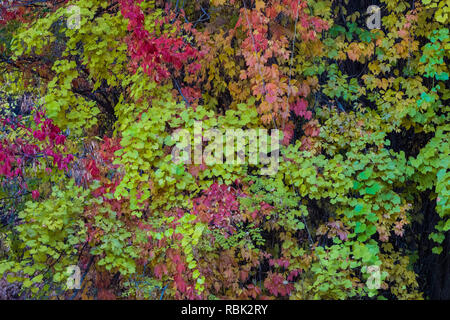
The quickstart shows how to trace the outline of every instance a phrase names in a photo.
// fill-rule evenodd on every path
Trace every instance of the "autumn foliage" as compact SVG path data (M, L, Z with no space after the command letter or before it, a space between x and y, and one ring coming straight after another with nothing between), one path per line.
M198 1L124 0L10 1L0 2L0 281L5 289L0 298L85 299L403 299L450 298L450 271L449 136L448 105L449 3L437 0L379 0L381 28L368 29L366 10L374 1L290 0L204 0ZM206 147L208 139L195 133L198 122L206 129L279 130L279 156L277 171L269 175L261 174L262 164L209 164L204 156L199 163L174 162L175 134L180 129L190 132L192 140ZM80 268L80 288L70 287L73 267ZM244 153L247 157L253 143L246 139Z

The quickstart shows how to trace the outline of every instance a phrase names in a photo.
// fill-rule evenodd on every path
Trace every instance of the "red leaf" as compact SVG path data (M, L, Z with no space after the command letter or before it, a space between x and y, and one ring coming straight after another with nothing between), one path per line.
M33 190L32 193L32 198L35 200L37 200L40 194L38 190Z

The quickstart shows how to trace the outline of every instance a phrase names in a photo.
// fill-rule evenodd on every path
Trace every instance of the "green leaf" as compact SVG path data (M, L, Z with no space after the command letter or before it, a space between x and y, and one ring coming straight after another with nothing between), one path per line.
M369 225L367 228L366 232L368 236L370 236L374 234L375 234L376 230L376 226L374 225Z
M193 275L193 279L197 279L199 277L200 273L198 270L194 270L192 277Z
M443 249L440 245L439 247L433 247L432 249L432 253L439 255L442 253Z
M356 222L355 233L361 233L365 231L366 229L366 225L360 222Z
M370 178L373 172L373 169L372 168L368 168L362 172L358 175L358 179L361 180L366 180Z
M366 194L375 195L381 188L381 186L377 183L376 183L370 187L366 188L365 190Z
M43 275L41 274L37 275L39 276L35 276L32 280L33 283L41 282L43 278Z

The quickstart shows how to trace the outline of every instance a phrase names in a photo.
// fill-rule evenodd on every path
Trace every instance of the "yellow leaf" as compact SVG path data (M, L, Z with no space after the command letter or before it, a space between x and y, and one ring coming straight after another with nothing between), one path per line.
M258 0L257 0L255 4L256 10L260 10L265 8L265 4L264 1Z

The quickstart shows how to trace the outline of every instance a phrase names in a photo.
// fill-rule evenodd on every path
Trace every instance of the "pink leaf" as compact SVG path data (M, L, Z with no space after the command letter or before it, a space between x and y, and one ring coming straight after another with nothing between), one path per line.
M32 193L32 198L35 200L37 200L40 194L38 190L33 190Z

